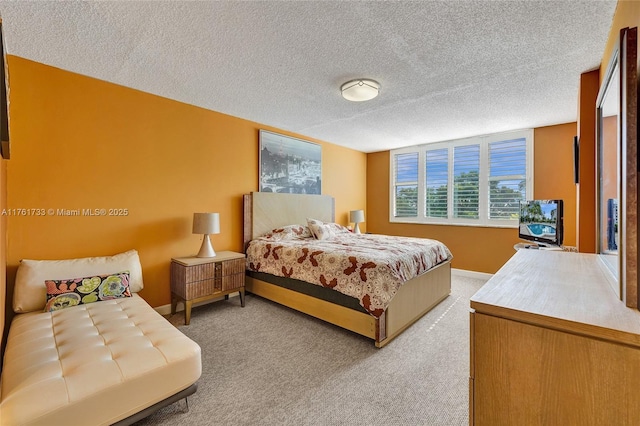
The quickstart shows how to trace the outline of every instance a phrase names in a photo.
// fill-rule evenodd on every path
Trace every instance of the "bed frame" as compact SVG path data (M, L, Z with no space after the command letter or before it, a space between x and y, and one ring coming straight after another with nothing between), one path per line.
M451 290L451 268L450 261L446 261L402 285L385 312L377 319L371 315L294 291L248 276L246 278L246 290L257 295L375 340L376 347L383 347L448 296ZM321 195L287 194L259 192L243 195L244 207L244 240L245 248L250 240L279 227L294 224L306 224L307 217L329 222L335 222L333 197Z

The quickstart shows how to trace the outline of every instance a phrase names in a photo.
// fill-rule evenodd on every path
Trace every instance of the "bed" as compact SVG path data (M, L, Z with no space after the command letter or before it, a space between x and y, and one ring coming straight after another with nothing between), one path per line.
M448 296L451 290L451 256L445 246L448 255L431 265L424 266L418 275L403 282L393 291L390 300L367 305L362 299L334 291L329 287L336 282L329 279L328 285L307 282L303 279L279 276L263 271L264 265L255 265L261 259L252 259L250 255L258 253L267 255L264 247L256 251L250 243L264 236L271 236L272 231L299 224L307 224L307 219L312 218L321 223L330 224L335 223L334 198L324 195L286 194L262 192L256 192L244 195L244 241L247 254L246 290L252 293L370 338L374 340L376 347L383 347ZM361 241L372 237L364 234ZM282 251L278 251L276 257L282 257ZM287 273L290 268L283 268Z

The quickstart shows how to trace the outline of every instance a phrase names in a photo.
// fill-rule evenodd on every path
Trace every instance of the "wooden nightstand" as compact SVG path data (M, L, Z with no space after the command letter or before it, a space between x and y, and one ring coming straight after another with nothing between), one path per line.
M230 293L239 292L241 307L245 306L245 254L222 250L215 257L209 258L188 257L172 258L171 267L171 313L175 314L178 301L183 301L185 308L185 323L187 326L190 322L192 304L224 296L228 297Z

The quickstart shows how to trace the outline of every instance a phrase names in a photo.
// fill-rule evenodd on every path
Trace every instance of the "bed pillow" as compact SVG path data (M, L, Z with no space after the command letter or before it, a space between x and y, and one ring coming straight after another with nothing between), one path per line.
M331 228L334 233L335 234L346 233L350 233L351 231L346 227L342 225L335 223L327 223L328 226L331 227Z
M47 299L45 307L45 312L50 312L78 305L92 303L105 300L128 297L132 296L129 283L130 279L129 271L113 274L97 275L80 278L57 280L45 280L45 284L47 291Z
M137 250L131 250L111 256L92 257L61 260L39 260L23 259L20 263L16 275L13 303L13 308L16 313L23 313L43 310L45 306L47 290L44 280L60 280L72 277L87 277L96 275L113 274L128 270L130 277L129 284L131 293L139 292L143 288L142 271Z
M316 219L308 218L307 220L308 226L312 233L314 237L318 240L324 240L329 239L335 236L334 228L330 224Z
M314 237L308 227L303 225L290 225L281 228L275 229L264 235L261 237L277 241L284 240L301 239Z

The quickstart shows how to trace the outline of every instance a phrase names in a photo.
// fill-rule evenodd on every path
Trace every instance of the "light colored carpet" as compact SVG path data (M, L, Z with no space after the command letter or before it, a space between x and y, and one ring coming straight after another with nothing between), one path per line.
M189 411L185 412L185 402L180 401L157 412L136 425L272 425L468 425L469 338L469 298L483 285L485 281L457 276L453 277L451 295L401 335L382 349L377 349L371 340L255 296L248 294L245 308L240 308L238 297L195 308L189 326L178 325L179 329L201 345L203 371L196 394L189 397ZM182 313L170 317L171 322L183 324Z

